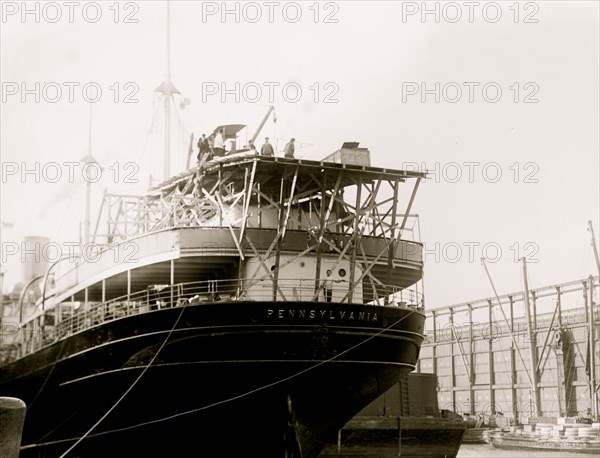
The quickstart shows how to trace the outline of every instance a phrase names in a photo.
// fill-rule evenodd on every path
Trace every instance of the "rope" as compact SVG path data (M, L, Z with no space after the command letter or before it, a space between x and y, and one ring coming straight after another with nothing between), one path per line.
M53 238L53 241L57 239L59 234L63 233L62 229L64 224L66 220L67 215L72 206L74 198L78 193L78 190L80 186L81 182L77 182L74 187L73 192L70 193L70 197L68 201L63 214L60 221L59 225ZM50 204L51 205L57 201Z
M171 329L158 349L153 356L149 363L144 368L140 375L136 378L132 384L125 392L105 414L82 436L64 453L59 457L61 458L65 457L81 442L87 437L88 437L93 430L102 423L107 416L113 411L128 394L145 374L146 372L153 363L166 344L180 320L186 307L182 307L178 316Z
M156 102L156 96L153 100L153 111L150 126L146 134L146 136L142 150L138 155L137 160L140 160L146 153L147 148L149 141L151 135L154 130L158 109Z
M77 441L74 445L69 448L60 458L64 458L71 451L82 441L88 437L97 437L129 430L174 419L183 416L209 409L227 403L235 401L283 383L298 377L323 365L331 362L374 339L395 326L414 313L416 310L411 310L405 315L387 327L328 359L309 367L289 376L238 395L198 408L185 411L169 416L120 428L93 434L91 433L116 407L125 397L138 382L152 364L166 343L179 321L185 308L184 307L171 330L149 364L145 366L143 371L123 395L116 402L99 421L91 427L84 435L78 438L70 438L29 445L20 447L22 450L68 442Z
M57 356L44 380L44 381L36 394L32 400L27 407L27 410L30 410L35 403L39 396L42 392L46 385L56 366L56 365L60 358L64 349L65 344L66 340L63 340L61 347Z

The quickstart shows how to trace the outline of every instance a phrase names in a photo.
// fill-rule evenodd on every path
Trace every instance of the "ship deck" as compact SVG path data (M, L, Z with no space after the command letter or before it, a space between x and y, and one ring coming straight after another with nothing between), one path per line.
M194 167L159 184L151 189L152 194L160 194L177 187L183 188L191 176L196 174L200 171L204 171L206 180L213 185L220 179L219 174L230 170L239 170L240 166L256 163L257 169L257 179L267 184L270 180L277 190L280 182L271 179L284 176L294 169L298 168L298 186L302 187L311 182L316 174L320 175L324 189L334 189L339 170L344 172L340 183L341 187L353 185L360 181L365 182L376 180L404 181L411 178L426 178L427 172L411 170L402 170L369 166L355 165L313 160L263 156L250 153L240 153L220 158ZM239 182L243 182L244 174L242 173L236 177Z

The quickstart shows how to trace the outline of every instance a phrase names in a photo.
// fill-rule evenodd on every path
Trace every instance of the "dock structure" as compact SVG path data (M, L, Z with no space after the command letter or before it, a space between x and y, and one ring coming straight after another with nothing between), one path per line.
M599 276L530 290L527 308L524 291L472 301L427 311L426 338L422 346L417 371L437 374L439 407L462 414L499 416L521 422L530 418L549 417L578 417L597 418L599 413L598 340L600 320L599 289ZM528 307L531 314L527 317Z
M0 397L0 455L4 458L18 458L26 409L26 405L21 399L9 397Z

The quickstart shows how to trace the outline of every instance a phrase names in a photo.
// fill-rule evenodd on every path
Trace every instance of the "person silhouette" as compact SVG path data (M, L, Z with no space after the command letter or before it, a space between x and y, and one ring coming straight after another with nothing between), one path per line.
M269 142L269 137L265 137L265 143L262 145L261 150L261 155L270 156L274 156L274 150L272 146Z
M323 288L325 300L327 302L331 302L332 300L333 279L331 277L332 271L327 269L326 273L326 277L323 282Z
M285 145L284 150L284 157L289 158L294 158L295 146L295 139L291 137L291 140Z
M214 138L213 146L214 156L216 157L223 156L225 152L224 140L223 135L223 128L220 128L217 132Z

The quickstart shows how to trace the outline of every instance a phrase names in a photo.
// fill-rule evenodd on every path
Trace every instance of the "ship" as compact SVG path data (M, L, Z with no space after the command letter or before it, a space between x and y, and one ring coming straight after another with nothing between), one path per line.
M565 417L542 417L541 421L488 431L485 437L485 441L498 449L509 450L518 450L525 453L530 452L553 451L572 454L594 455L598 456L600 452L600 423L581 423Z
M354 415L415 369L424 335L423 246L413 229L418 216L413 210L417 191L427 172L371 166L370 151L351 140L320 160L260 155L251 147L239 147L246 124L220 124L209 137L221 134L228 149L201 153L193 165L191 141L186 166L178 173L171 174L171 109L180 93L171 81L168 57L165 80L155 90L163 98L165 113L162 182L151 184L143 194L104 192L93 228L90 211L90 179L86 184L86 210L81 250L49 264L44 272L30 279L10 308L15 312L17 326L10 342L0 342L0 397L16 397L27 404L20 457L220 456L315 457ZM273 110L271 106L247 143L252 146ZM90 139L84 163L94 163ZM169 51L169 6L167 2L167 55Z
M220 126L233 145L224 157L202 157L194 166L155 185L142 195L104 194L96 228L88 239L100 248L93 257L84 255L55 262L25 287L19 299L19 328L13 343L3 345L0 372L0 396L20 398L27 406L21 446L21 457L84 456L217 456L314 457L353 416L415 368L424 334L422 244L408 231L417 190L425 172L371 166L369 150L353 141L321 160L261 156L253 150L235 147L235 136L244 125ZM23 312L29 286L38 284L42 294L29 317Z

